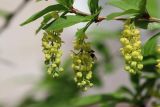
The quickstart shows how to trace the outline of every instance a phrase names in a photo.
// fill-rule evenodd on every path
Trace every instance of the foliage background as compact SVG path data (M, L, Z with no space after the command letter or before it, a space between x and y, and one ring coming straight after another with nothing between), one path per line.
M0 102L3 102L7 107L15 105L22 101L24 97L29 94L31 89L41 80L44 74L43 63L43 56L41 50L41 33L34 37L35 28L36 29L40 22L40 20L29 25L24 27L20 27L19 24L25 19L29 16L47 6L54 1L34 3L36 1L30 1L23 10L22 10L13 18L11 23L8 27L4 32L0 34L0 92ZM110 49L109 52L113 58L114 72L112 73L106 73L109 75L103 75L107 72L103 72L105 68L103 67L97 71L102 80L104 85L100 88L95 87L91 89L87 92L82 94L84 95L101 93L112 92L122 85L130 86L128 79L128 75L123 69L123 63L120 59L119 49L120 45L117 38L114 38L117 36L117 32L122 28L123 23L118 21L111 21L109 22L101 22L99 25L95 24L90 28L90 32L94 32L93 29L102 29L102 31L106 33L102 34L109 36L108 40L104 41L106 45ZM75 32L78 27L81 27L85 24L79 24L66 29L63 33L63 38L66 42L63 48L68 55L71 48L71 42L73 39ZM10 1L12 0L0 0L0 9L5 9L6 11L13 12L23 0ZM83 11L88 12L86 0L76 1L74 5ZM116 8L108 6L103 9L102 15L108 14L114 11L121 11ZM158 31L151 32L142 30L142 36L144 41L148 40L148 36L153 34ZM41 90L37 94L37 98L42 98L45 94L45 90ZM103 6L105 6L106 0L101 0L100 3ZM98 60L103 58L100 53L97 52L98 56ZM96 38L93 33L89 33L90 37ZM0 24L3 25L4 19L1 18ZM102 35L101 32L98 32L98 35ZM62 58L66 59L67 55Z

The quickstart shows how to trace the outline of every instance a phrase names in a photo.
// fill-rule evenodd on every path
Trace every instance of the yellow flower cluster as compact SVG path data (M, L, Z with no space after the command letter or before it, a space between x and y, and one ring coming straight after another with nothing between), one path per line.
M62 50L60 50L61 46L63 42L60 37L60 35L61 31L49 31L51 32L46 31L44 34L43 39L42 37L42 42L43 52L45 56L45 64L47 65L48 69L48 73L52 75L54 77L58 77L60 72L63 72L63 68L61 66L60 68L61 59L60 61L62 54Z
M157 62L158 64L156 66L159 73L160 71L160 59L158 59ZM157 48L157 52L160 56L160 46L158 46Z
M143 57L141 53L141 46L140 35L140 31L137 29L135 27L133 23L130 23L130 21L128 21L125 23L124 30L122 33L122 37L121 35L120 41L123 47L123 48L120 49L121 52L124 57L126 65L125 66L125 70L131 73L136 73L140 71L143 67L143 64L141 63L143 59Z
M94 52L91 48L90 44L89 42L85 42L85 40L83 39L77 39L74 43L74 51L72 55L71 54L73 61L72 67L75 73L75 77L74 79L77 84L77 86L81 88L85 91L89 88L87 87L92 87L93 85L92 81L91 83L92 76L92 72L94 61L94 56L95 58Z

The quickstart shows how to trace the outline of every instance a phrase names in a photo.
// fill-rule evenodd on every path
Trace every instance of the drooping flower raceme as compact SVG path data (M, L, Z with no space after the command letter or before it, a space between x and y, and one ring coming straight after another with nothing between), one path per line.
M48 73L52 75L54 77L58 77L60 72L64 71L62 70L64 69L60 66L61 60L60 61L62 54L62 50L60 50L61 46L63 42L60 37L60 35L61 31L46 31L44 34L43 39L42 37L42 42L43 52L45 56L45 64L46 64L48 69Z
M92 75L93 74L92 71L95 60L94 57L95 57L94 52L91 48L90 43L85 41L84 39L76 39L74 42L74 51L72 55L71 54L73 62L72 67L75 73L75 77L74 79L77 84L77 86L83 89L84 91L87 90L88 87L92 87L93 85L92 81L91 83Z
M120 39L121 45L122 43L123 48L120 49L121 52L125 60L126 65L125 66L125 70L131 73L136 73L140 71L141 69L142 71L143 65L142 63L143 57L141 53L141 46L140 35L140 31L137 29L135 27L133 23L130 23L130 21L127 21L124 26L124 32L123 30L122 35Z

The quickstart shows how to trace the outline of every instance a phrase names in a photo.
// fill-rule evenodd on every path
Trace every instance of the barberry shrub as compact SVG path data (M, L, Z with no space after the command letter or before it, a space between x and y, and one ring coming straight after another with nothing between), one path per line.
M74 48L71 52L72 63L71 65L75 75L73 79L77 85L77 87L85 91L94 84L93 79L93 70L98 60L99 59L95 60L95 52L92 48L92 41L88 42L88 37L86 32L89 27L94 23L98 23L106 21L110 21L114 20L121 21L125 25L121 27L125 29L119 34L120 38L121 45L120 51L125 62L124 69L129 73L131 82L134 89L135 90L131 90L127 87L123 86L119 90L112 94L108 94L92 96L76 99L73 107L77 107L95 104L98 103L102 105L102 107L109 107L114 106L118 103L124 102L133 105L140 107L146 107L146 101L150 100L153 97L157 99L152 105L156 107L160 106L159 102L160 94L159 80L160 76L160 50L158 40L160 33L159 32L152 36L143 44L141 37L141 29L151 30L155 30L160 29L160 17L158 14L157 0L108 0L107 4L114 6L122 10L121 12L115 12L110 14L106 16L99 16L103 8L99 4L100 0L88 0L88 7L91 13L86 13L81 11L77 9L73 6L75 0L57 0L57 4L53 4L36 13L20 25L25 25L36 20L41 17L43 17L40 27L36 31L37 34L40 30L44 30L44 34L42 38L42 44L45 61L44 61L47 66L48 74L55 78L59 77L62 73L66 71L61 64L61 57L63 53L60 46L65 45L61 37L61 34L65 28L80 23L84 22L87 24L82 28L78 29L73 45ZM101 44L99 44L100 47L107 48Z

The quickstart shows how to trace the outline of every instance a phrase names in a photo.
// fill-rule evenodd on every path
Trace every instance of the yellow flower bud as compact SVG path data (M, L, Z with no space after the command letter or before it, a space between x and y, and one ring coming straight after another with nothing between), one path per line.
M125 55L125 60L129 61L130 59L131 61L131 56L129 55Z
M51 74L52 72L52 68L50 68L47 70L48 74Z
M85 85L86 83L87 82L83 80L82 83L82 85Z
M143 64L138 64L137 66L139 70L143 69Z
M127 45L125 48L126 51L129 52L133 50L131 49L133 49L131 45Z
M83 77L82 76L82 73L80 72L79 72L75 75L79 78Z
M93 85L93 83L90 83L89 86L92 87Z
M128 45L129 43L129 41L125 38L121 38L120 40L123 45Z
M137 65L137 62L133 61L132 60L131 65L134 69Z
M74 66L75 71L76 70L79 70L81 68L78 66Z
M85 87L84 86L83 91L87 91L88 89L89 88Z
M51 58L52 57L48 54L45 54L45 57L47 60Z
M125 70L128 71L131 69L130 66L125 66Z
M59 77L59 74L58 73L54 73L53 78L55 77Z
M86 76L86 77L88 80L92 78L92 74L90 73L89 72Z
M131 73L135 73L134 69L130 69L129 72Z
M160 54L160 46L158 46L157 49L158 54Z
M64 70L61 66L59 69L60 72L63 72Z
M58 58L56 58L55 63L59 64L60 63L60 59Z
M125 37L129 37L131 33L131 31L127 29L125 30L123 31L125 32L123 32L125 36Z
M56 68L57 66L54 62L52 65L53 68Z
M79 63L80 65L81 61L80 58L79 60L78 58L77 63Z
M136 58L140 55L139 52L135 51L133 53L132 51L132 55L135 59Z

